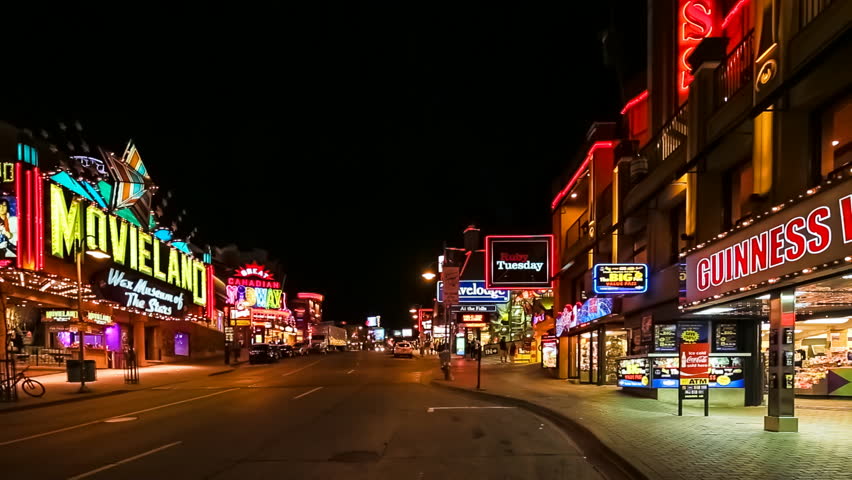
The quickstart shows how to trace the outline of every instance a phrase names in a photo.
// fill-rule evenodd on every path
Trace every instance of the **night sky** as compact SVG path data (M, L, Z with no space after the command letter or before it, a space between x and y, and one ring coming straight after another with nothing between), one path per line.
M12 54L19 74L4 77L3 119L14 122L23 116L46 122L79 119L88 140L121 151L128 138L134 138L154 181L187 209L187 221L198 226L197 243L267 249L282 262L287 273L286 292L313 291L327 295L326 320L357 322L378 313L389 326L403 326L410 305L429 302L434 290L419 275L439 255L443 241L461 247L464 226L475 222L485 235L550 233L551 181L573 162L591 121L616 119L623 102L614 70L604 66L600 37L614 12L603 2L570 2L559 9L494 9L460 12L326 11L305 16L255 12L213 21L178 17L127 35L109 35L94 26L56 32L50 49L34 48Z

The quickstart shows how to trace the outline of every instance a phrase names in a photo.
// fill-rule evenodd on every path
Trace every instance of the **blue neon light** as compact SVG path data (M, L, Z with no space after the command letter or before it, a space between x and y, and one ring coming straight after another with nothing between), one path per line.
M648 288L648 268L647 264L595 264L593 270L593 289L596 294L632 294L645 293ZM600 277L604 275L609 275L620 272L627 273L642 274L642 280L635 285L619 285L619 282L611 280L602 284L600 283Z

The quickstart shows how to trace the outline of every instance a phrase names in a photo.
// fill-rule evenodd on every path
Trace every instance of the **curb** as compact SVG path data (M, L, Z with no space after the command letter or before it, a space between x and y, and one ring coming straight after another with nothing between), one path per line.
M235 368L233 368L229 369L215 372L208 374L208 376L214 376L221 375L225 374L230 373L236 370Z
M589 460L592 465L608 479L649 480L645 474L599 439L593 432L583 425L554 410L523 399L439 383L437 380L431 380L431 385L471 396L482 397L513 405L531 412L548 420L566 433Z
M109 392L99 393L71 398L51 401L43 403L35 403L28 405L24 405L5 408L0 408L0 415L7 413L48 407L65 404L118 395L129 393L136 390L115 390Z

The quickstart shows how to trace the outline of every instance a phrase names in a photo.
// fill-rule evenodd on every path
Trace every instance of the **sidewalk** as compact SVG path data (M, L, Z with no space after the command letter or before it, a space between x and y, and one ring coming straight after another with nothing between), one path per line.
M622 393L614 386L575 385L549 376L539 365L488 365L483 362L482 387L485 393L523 400L551 410L586 428L602 442L650 479L743 479L852 478L849 457L852 445L852 401L841 400L796 399L800 433L773 433L763 431L763 419L767 407L711 408L709 417L703 417L703 408L684 407L684 417L677 417L677 406L650 399L638 398ZM476 391L476 362L453 360L454 381L433 380L434 384ZM438 370L432 378L444 378Z
M46 393L41 398L34 398L22 392L18 384L18 402L0 402L0 413L39 407L61 403L79 401L111 395L115 395L193 380L214 374L225 373L233 370L235 366L247 361L247 356L242 356L241 361L230 366L225 365L223 357L214 357L192 362L139 367L139 384L124 384L124 369L99 369L96 374L97 381L85 383L92 392L84 394L78 394L80 382L68 383L65 369L61 371L31 368L27 370L27 375L33 377L45 386Z

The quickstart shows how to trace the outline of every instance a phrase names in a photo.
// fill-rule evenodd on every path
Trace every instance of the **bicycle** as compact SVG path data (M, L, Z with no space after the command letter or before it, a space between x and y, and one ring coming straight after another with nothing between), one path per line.
M30 377L27 377L24 372L30 367L28 367L16 373L14 378L8 381L8 389L13 390L20 381L23 392L33 397L39 398L45 394L46 390L42 383Z

